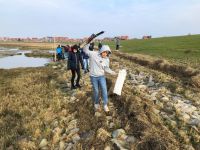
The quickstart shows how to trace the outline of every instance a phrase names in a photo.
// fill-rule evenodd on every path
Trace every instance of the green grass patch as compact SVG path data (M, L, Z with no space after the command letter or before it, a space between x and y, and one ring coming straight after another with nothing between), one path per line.
M167 37L158 38L154 38L145 40L141 39L135 39L131 40L121 41L121 45L120 50L124 52L131 53L136 53L148 55L153 56L157 58L161 58L184 65L188 65L193 67L196 68L200 68L199 66L200 60L200 35L189 35L185 36ZM115 45L114 42L107 42L109 43L105 43L110 45L112 49L115 49Z

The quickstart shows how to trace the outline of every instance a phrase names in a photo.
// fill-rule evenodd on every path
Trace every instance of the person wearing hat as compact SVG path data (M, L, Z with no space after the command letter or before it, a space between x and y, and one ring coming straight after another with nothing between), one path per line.
M72 75L71 82L71 89L81 88L80 84L79 83L81 77L80 68L80 63L83 70L84 66L83 68L83 61L80 53L78 49L78 45L74 45L73 47L72 45L72 50L73 51L69 52L68 61L68 70L71 70ZM76 85L74 82L76 74L77 74Z
M87 44L83 49L84 52L89 56L90 74L90 78L93 90L94 100L94 106L96 111L100 110L99 101L99 87L101 90L103 102L103 107L105 112L108 112L109 110L107 103L108 105L108 98L106 81L105 76L105 72L110 73L108 74L116 75L116 73L109 68L109 56L111 53L111 51L108 45L102 45L101 49L98 51L90 51L89 48L89 44Z

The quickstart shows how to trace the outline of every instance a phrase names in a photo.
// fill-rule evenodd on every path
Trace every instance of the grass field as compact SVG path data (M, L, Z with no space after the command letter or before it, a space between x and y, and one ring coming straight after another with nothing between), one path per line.
M120 50L124 52L131 53L136 53L148 55L153 56L157 58L165 59L171 62L182 65L186 66L190 66L197 69L200 69L200 35L187 35L185 36L166 37L158 38L154 38L146 40L140 39L135 39L131 40L121 41L121 45ZM5 47L20 47L20 49L32 49L47 50L45 49L51 50L55 49L56 46L61 43L35 43L15 42L0 42L0 46ZM115 49L115 43L113 42L103 42L103 44L107 44L111 46L112 49ZM62 43L65 45L70 43Z
M154 56L157 58L163 58L173 62L178 63L183 65L187 65L191 66L195 68L199 68L200 58L200 35L188 35L186 36L166 37L158 38L154 38L146 40L140 39L129 40L125 41L121 41L121 51L131 53L136 53L149 55ZM115 49L115 47L114 42L110 43L106 43L108 44L113 48L111 49Z

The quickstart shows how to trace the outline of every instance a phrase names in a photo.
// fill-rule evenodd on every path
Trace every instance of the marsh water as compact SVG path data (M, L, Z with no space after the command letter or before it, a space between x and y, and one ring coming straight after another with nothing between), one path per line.
M17 49L12 49L0 48L0 65L0 69L9 69L23 67L39 67L43 66L51 61L49 60L51 59L43 58L37 58L29 57L25 56L25 53L29 53L32 51L21 51ZM10 55L6 56L8 55L4 55L8 53Z

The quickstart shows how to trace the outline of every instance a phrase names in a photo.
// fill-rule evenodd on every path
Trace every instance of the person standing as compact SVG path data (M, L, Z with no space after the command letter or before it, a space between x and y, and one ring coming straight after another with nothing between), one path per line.
M62 49L61 45L58 45L56 49L57 59L58 61L62 59Z
M120 39L117 37L115 38L116 50L119 50L120 44Z
M79 83L81 76L80 68L80 64L81 64L83 70L83 61L77 45L73 45L75 46L72 46L72 50L73 51L69 52L68 61L68 70L70 69L72 74L71 83L71 89L81 88L80 84ZM75 85L75 80L74 82L76 75L77 74L76 84Z
M108 103L107 84L106 86L105 72L107 72L113 75L116 75L116 73L109 68L109 56L111 53L111 51L108 45L103 45L99 51L90 51L89 48L89 44L88 44L84 47L83 51L89 56L90 70L90 78L93 90L94 102L94 106L96 111L100 110L99 99L99 87L101 90L103 101L103 107L105 112L109 112Z
M89 71L89 56L84 52L82 48L79 50L81 50L81 54L83 59L84 69L84 73L90 72Z

